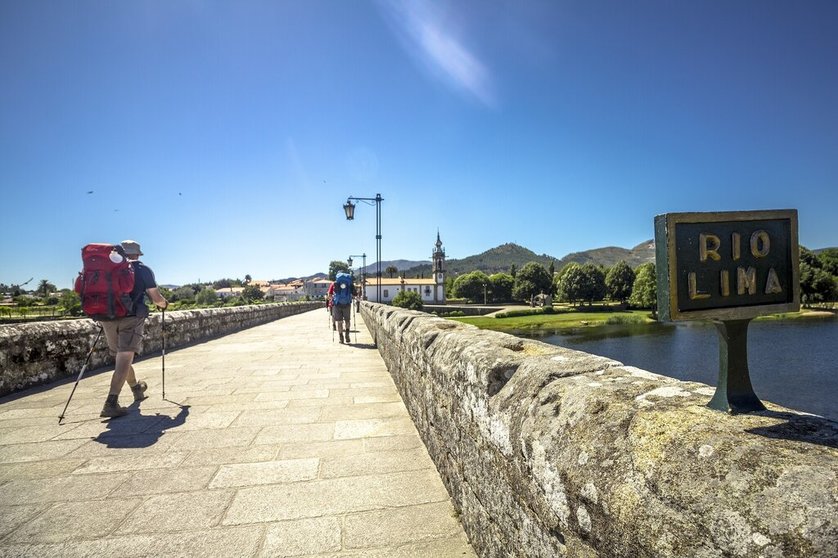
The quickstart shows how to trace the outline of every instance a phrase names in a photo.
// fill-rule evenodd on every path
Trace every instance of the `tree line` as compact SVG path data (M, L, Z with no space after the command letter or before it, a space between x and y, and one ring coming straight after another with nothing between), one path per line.
M632 268L623 260L611 267L606 267L590 263L582 264L571 262L557 272L537 262L528 262L517 271L513 265L509 273L497 273L490 275L478 270L446 279L446 295L450 298L459 298L474 303L532 302L537 295L550 295L559 301L577 305L607 300L629 305L633 307L655 310L657 297L656 271L655 264L651 262ZM816 304L834 304L838 299L838 249L826 249L817 254L800 246L800 279L801 303L807 307Z

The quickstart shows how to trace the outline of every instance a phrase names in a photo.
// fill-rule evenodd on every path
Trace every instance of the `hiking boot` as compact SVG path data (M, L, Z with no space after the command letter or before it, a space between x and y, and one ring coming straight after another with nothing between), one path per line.
M100 414L100 417L107 418L114 418L124 416L130 413L128 409L119 405L116 396L109 396Z
M137 402L147 399L149 397L145 393L148 387L146 381L138 381L136 385L130 388L134 397L134 401Z

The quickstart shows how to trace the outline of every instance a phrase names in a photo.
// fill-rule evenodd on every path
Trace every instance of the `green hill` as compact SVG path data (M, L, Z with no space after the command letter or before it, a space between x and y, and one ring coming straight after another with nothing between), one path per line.
M477 270L490 274L501 272L508 273L513 264L519 269L528 262L535 261L549 268L552 261L556 270L573 261L581 264L592 263L609 267L624 259L632 268L649 261L654 261L655 255L654 241L649 240L631 249L615 247L607 247L569 254L563 258L558 258L545 254L539 255L528 249L513 243L507 243L491 249L479 254L460 259L451 259L446 261L446 273L457 275ZM406 270L405 275L411 277L421 276L429 277L432 269L430 262Z
M606 267L610 267L622 260L626 261L630 267L635 268L640 265L647 262L654 262L655 258L655 244L653 240L649 240L638 245L631 249L612 247L599 248L581 252L571 253L561 259L561 263L556 265L557 269L564 267L567 263L574 262L581 264L592 263L596 265L601 265Z

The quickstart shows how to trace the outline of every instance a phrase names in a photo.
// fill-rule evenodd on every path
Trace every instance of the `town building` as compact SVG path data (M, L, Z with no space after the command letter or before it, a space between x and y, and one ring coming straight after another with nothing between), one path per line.
M367 275L365 289L366 299L375 302L390 303L400 291L413 291L419 294L424 304L445 304L445 293L444 289L445 277L445 253L438 231L436 243L432 253L432 270L430 278L408 278L401 276L397 278L381 278L381 300L377 301L377 278Z

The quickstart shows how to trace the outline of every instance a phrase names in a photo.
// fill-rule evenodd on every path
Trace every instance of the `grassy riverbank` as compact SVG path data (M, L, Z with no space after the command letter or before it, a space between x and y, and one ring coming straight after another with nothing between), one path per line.
M568 333L584 328L595 328L609 325L654 323L648 310L619 310L595 306L591 309L585 308L580 309L567 306L557 306L554 313L542 313L530 315L515 315L515 311L509 312L513 315L508 317L481 316L477 317L458 317L450 319L474 325L482 329L487 329L509 333L550 334ZM835 319L838 314L835 310L805 309L799 312L779 314L757 318L763 320ZM523 311L526 307L518 307Z

